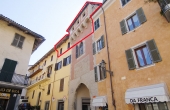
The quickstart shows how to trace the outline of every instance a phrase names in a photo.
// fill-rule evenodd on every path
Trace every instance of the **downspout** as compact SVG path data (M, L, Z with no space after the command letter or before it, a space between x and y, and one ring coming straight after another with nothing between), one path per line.
M50 110L54 110L52 108L52 100L54 92L53 88L54 90L54 85L56 72L55 70L54 77L54 81L52 82L53 84L52 91L51 102L50 106ZM57 62L58 57L55 58L57 58L56 61ZM55 66L54 67L55 69Z
M106 40L107 44L106 42L107 47L106 45L107 49L107 55L108 59L109 71L111 71L110 62L110 56L109 51L108 40L107 31L106 24L105 13L103 7L101 7L103 12L104 24L105 33L106 37ZM116 108L114 96L113 94L114 94L112 80L112 74L110 74L110 81L111 89L112 101L112 105L113 105L115 110L116 110Z

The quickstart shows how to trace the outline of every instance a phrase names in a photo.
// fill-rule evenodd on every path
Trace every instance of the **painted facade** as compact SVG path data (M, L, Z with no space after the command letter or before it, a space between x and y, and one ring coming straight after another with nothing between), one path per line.
M0 87L1 91L0 104L4 110L9 110L13 109L16 110L19 104L19 100L21 96L25 96L26 91L22 89L26 87L27 83L25 79L28 65L31 54L36 50L45 39L40 35L30 30L25 27L6 17L0 14L0 48L1 46L0 53ZM6 94L6 96L10 96L8 98L4 98L3 99L2 94Z
M100 10L93 16L94 20L100 19L100 28L94 32L94 38L93 42L97 42L103 34L104 35L105 41L105 47L95 54L95 61L98 65L103 59L106 63L106 69L109 70L109 61L107 57L106 57L109 53L110 59L110 71L113 71L114 75L112 76L113 98L115 102L116 110L156 110L170 110L169 93L170 88L169 73L169 49L168 51L169 45L170 25L165 18L165 17L160 14L161 9L158 3L142 1L140 0L130 0L125 2L121 2L121 0L114 1L107 6L107 3L111 2L111 0L108 0L103 4L104 14L102 10ZM99 96L107 96L107 102L109 110L115 110L112 99L111 92L110 76L107 71L106 78L98 83L98 92ZM157 91L159 91L158 87L161 88L161 87L165 89L160 93L168 92L162 97L167 97L163 99L159 99ZM107 41L108 43L108 53L107 51ZM143 54L138 53L140 50ZM148 99L152 97L156 99ZM148 87L151 91L149 93ZM147 60L141 60L145 58ZM154 49L154 54L152 49ZM144 63L141 62L144 61Z
M52 49L46 54L29 69L31 73L29 82L30 84L27 88L27 96L29 101L32 106L40 106L40 109L43 110L55 110L53 109L60 110L68 110L68 84L70 77L70 68L71 58L70 53L72 52L68 52L61 57L57 58L56 51L55 53L54 49ZM67 39L63 40L64 42L59 45L57 45L57 49L59 49L59 51L62 47L62 51L63 51L69 48L68 46L69 44L69 36L67 36ZM62 62L60 68L58 62ZM63 60L66 59L68 60ZM60 81L62 80L63 82ZM38 95L41 94L40 96Z

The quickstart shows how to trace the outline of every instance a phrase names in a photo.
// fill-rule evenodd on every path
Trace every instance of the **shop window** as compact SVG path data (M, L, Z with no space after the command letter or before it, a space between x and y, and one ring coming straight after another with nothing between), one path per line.
M15 34L15 36L11 45L13 45L14 46L22 49L22 48L24 41L25 37L22 36L18 34Z
M168 110L168 108L166 102L161 102L157 103L143 103L139 104L139 109L142 110Z
M124 19L120 22L120 26L122 34L123 35L130 31L131 31L138 27L142 24L147 21L146 18L146 17L142 8L139 8L139 9L134 12L136 13L134 13L125 19Z
M133 70L133 69L147 66L152 64L155 63L162 61L162 60L157 47L154 39L147 41L136 46L132 48L125 51L128 65L129 69L129 70Z

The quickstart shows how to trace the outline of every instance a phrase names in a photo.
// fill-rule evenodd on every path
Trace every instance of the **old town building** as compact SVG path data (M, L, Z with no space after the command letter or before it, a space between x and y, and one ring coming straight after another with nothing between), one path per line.
M170 36L170 25L168 22L170 17L169 6L170 1L168 0L149 1L145 0L106 0L101 9L93 16L94 20L99 20L99 27L94 33L94 38L93 42L96 47L93 46L93 50L97 67L99 63L99 71L101 66L101 71L97 72L98 78L98 92L99 96L106 96L108 107L109 110L170 110L170 100L169 96L170 84L170 73L169 75L170 70L169 65L170 59L169 55L170 51L168 48L170 48ZM105 46L101 41L101 39L105 39ZM99 108L107 109L107 105ZM99 107L99 104L94 105ZM93 101L97 100L95 97ZM105 63L105 66L101 65ZM107 7L107 2L109 4Z
M54 49L53 47L49 52L48 52L38 61L28 70L31 72L29 76L29 85L27 88L27 93L28 101L30 102L31 106L36 106L40 107L41 110L68 110L68 84L70 77L70 73L71 55L71 51L66 53L60 57L57 57L57 55ZM56 46L56 49L60 50L58 54L62 54L62 52L70 48L69 36L65 36L65 38L60 41Z
M27 69L29 61L31 55L40 45L45 40L44 37L30 30L25 27L6 17L0 14L0 48L0 69L0 104L2 109L5 110L16 110L18 106L21 95L24 96L26 92L24 88L26 87L27 83L26 79L25 81Z

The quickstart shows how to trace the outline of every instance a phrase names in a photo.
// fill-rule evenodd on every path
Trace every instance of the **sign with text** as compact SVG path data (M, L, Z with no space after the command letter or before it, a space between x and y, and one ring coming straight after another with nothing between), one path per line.
M3 99L9 99L10 98L10 94L6 93L0 93L0 98Z
M0 92L5 93L20 94L21 94L21 92L22 90L15 89L7 88L1 88L0 86Z
M144 98L139 98L129 99L130 101L130 103L148 103L159 102L159 99L156 97L142 97Z

